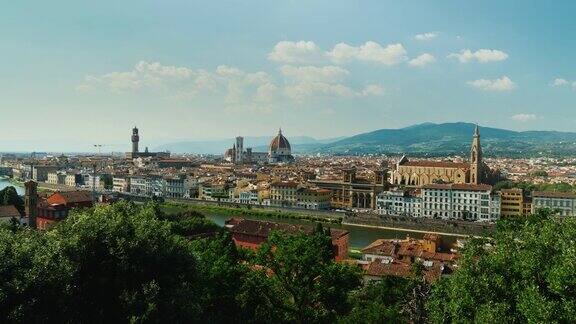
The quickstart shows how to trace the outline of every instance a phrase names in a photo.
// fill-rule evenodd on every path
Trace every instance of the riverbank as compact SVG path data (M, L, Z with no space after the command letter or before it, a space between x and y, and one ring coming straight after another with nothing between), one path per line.
M405 228L391 227L373 225L357 224L352 223L342 222L342 225L353 226L358 227L371 228L387 230L391 230L407 232L414 233L426 234L427 233L436 234L444 236L448 236L464 238L472 236L468 234L460 234L440 232L421 230Z
M249 205L245 206L241 205L237 207L213 205L198 203L186 203L169 201L163 204L163 210L168 213L175 213L190 210L210 215L217 215L227 217L244 217L268 219L289 220L300 220L314 222L319 222L327 224L340 224L342 221L342 217L322 217L315 215L307 215L305 214L279 210L275 211L267 210L261 210L253 208Z
M402 216L395 216L371 214L348 214L343 220L344 224L350 225L371 227L378 228L389 228L400 229L406 231L422 233L442 233L443 235L464 236L491 236L495 229L495 224L491 223L485 223L457 220L449 220L426 218L422 218Z

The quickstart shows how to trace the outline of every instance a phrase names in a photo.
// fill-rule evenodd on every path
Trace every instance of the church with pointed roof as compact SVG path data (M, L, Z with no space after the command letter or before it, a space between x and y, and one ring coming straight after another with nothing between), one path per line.
M416 186L421 186L436 183L475 184L482 184L487 183L489 169L482 159L482 151L480 139L480 131L477 125L474 131L470 153L470 159L468 163L464 162L428 161L429 160L411 161L405 155L400 159L396 165L395 170L391 173L390 182L395 185Z

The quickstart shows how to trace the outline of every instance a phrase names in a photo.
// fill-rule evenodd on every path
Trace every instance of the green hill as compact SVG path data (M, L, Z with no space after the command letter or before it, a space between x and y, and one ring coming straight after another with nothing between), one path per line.
M398 129L382 129L357 135L324 145L314 151L320 153L343 154L398 154L407 153L415 155L430 155L467 154L469 149L475 124L459 122L438 124L428 123L420 124ZM483 149L486 154L502 156L533 156L537 155L554 156L576 155L576 133L549 131L528 131L520 132L502 129L486 127L480 127Z

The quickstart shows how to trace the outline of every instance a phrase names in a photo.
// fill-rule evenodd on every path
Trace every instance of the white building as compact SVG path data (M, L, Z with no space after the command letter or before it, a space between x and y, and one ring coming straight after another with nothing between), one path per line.
M488 185L460 184L430 184L421 187L422 203L422 217L449 219L464 219L471 220L492 221L498 218L499 214L497 205L498 201L491 194L492 187Z
M252 189L250 190L246 190L239 193L239 202L243 204L259 204L259 197L258 190L256 189Z
M576 215L576 197L573 193L557 192L538 192L536 191L532 193L532 213L535 213L538 209L542 209L546 208L550 209L554 211L556 215L565 216L572 216Z
M150 185L148 184L148 180L146 176L132 176L130 179L130 193L135 195L148 196L152 193L149 191Z
M406 190L390 190L381 192L377 197L377 213L381 215L410 216L417 217L421 217L421 206L422 198Z
M66 175L64 172L60 171L53 171L47 173L47 183L56 185L61 184L65 184L65 181Z
M130 192L130 186L131 180L130 176L126 175L115 175L113 178L113 191L118 192Z
M163 196L170 198L190 198L190 190L193 186L196 181L183 175L179 176L173 177L164 177L164 185Z

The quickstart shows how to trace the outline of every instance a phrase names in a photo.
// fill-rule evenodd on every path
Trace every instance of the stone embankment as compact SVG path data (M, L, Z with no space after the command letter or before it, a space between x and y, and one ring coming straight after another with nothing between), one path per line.
M378 227L402 229L419 231L456 234L463 235L488 236L494 231L495 225L491 223L486 223L455 220L449 220L409 217L403 216L394 216L371 214L359 214L347 214L344 218L342 223L350 225L358 225Z

